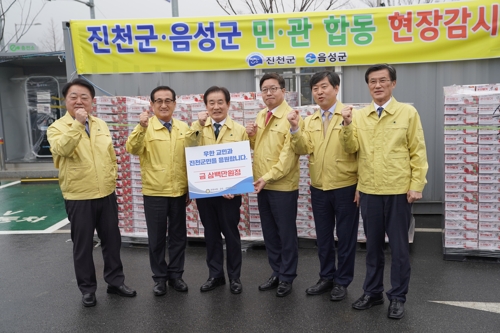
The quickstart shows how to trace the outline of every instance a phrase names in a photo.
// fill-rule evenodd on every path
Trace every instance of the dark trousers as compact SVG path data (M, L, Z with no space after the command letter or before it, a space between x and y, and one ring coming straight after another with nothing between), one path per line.
M147 227L150 264L153 275L153 279L155 282L181 278L184 272L185 250L187 243L186 216L186 194L179 197L171 197L149 196L144 195L144 207ZM168 228L168 248L169 262L167 266L165 258L166 252L166 238Z
M113 286L121 286L124 282L124 277L122 263L120 258L121 236L118 225L118 210L115 192L103 198L87 200L65 200L65 206L68 217L71 224L71 237L73 244L73 255L75 272L78 286L82 293L95 293L97 286L95 268L93 258L93 246L94 230L96 230L101 243L102 253L104 261L104 279L107 284Z
M361 211L366 238L366 246L367 250L366 259L366 276L363 288L366 294L370 296L378 296L383 293L384 289L383 284L383 278L385 258L383 249L385 241L385 232L388 236L392 259L391 266L391 284L392 288L386 293L389 300L397 299L405 303L409 284L411 268L410 267L409 244L408 232L410 227L411 219L411 204L408 203L406 194L394 195L375 195L360 193Z
M277 276L280 281L288 282L292 283L296 276L298 260L298 245L296 221L297 215L297 210L298 190L292 191L285 191L263 190L258 194L258 204L264 240L268 257L269 263L273 271L272 276Z
M219 278L224 277L224 270L223 265L224 261L223 244L221 233L224 235L226 246L227 266L228 278L231 280L240 278L242 261L241 242L238 226L240 218L240 208L242 200L242 196L236 196L232 199L226 199L221 196L200 199L196 199L196 201L201 221L204 227L204 235L206 243L207 255L206 260L209 271L209 278Z
M320 261L320 276L322 279L333 280L338 284L347 287L353 281L356 248L358 227L359 223L359 209L354 201L356 188L356 185L333 190L324 191L311 186L311 199L316 231L319 261ZM338 243L338 269L336 269L335 260L335 249L334 230L336 224Z

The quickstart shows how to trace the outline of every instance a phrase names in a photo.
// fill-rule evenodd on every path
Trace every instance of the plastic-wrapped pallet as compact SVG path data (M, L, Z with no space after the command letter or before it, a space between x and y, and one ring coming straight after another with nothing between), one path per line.
M475 255L484 256L496 256L495 251L500 249L500 184L500 156L498 146L499 141L498 137L500 122L497 114L500 101L500 85L469 85L444 87L445 99L444 113L445 165L445 208L444 231L444 250L445 258L449 258Z

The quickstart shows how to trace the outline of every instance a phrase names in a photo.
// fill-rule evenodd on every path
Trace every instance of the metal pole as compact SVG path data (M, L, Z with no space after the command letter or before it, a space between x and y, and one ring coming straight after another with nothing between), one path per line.
M172 0L172 17L179 17L178 6L178 0Z
M94 0L89 0L88 5L90 8L90 13L91 19L95 19L95 9Z
M3 23L3 14L1 14L0 17L0 27L2 34L0 41L0 52L3 51L4 47L5 47L4 40L4 35L5 35L4 31L5 31Z
M0 170L5 171L3 170L7 170L6 169L4 154L4 142L3 137L0 137Z

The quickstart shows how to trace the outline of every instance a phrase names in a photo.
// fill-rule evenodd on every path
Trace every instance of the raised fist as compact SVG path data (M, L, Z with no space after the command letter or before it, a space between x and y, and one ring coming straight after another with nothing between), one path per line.
M295 132L298 128L299 121L300 119L300 115L299 110L293 110L288 113L287 118L291 126L291 130Z
M353 106L351 105L347 106L345 106L341 111L342 116L344 121L344 125L349 125L352 121L352 112Z
M198 115L198 120L201 126L204 126L208 117L208 112L206 111L199 111L197 117Z
M141 113L139 117L140 123L141 126L146 128L147 127L148 127L150 115L149 111L145 111Z
M75 119L84 125L85 125L86 122L88 118L88 114L86 110L83 108L79 108L75 110Z
M254 137L252 136L256 135L258 127L256 123L255 122L251 122L251 123L246 124L246 133L247 133L249 137Z

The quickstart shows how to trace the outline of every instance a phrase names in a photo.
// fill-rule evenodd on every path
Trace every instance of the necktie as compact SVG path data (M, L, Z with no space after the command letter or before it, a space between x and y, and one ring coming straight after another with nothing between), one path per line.
M89 125L88 121L86 121L85 126L85 130L89 137L90 137L90 132Z
M378 117L380 118L383 110L385 109L382 107L378 107L380 108L377 108Z
M215 128L216 128L214 132L215 134L215 138L217 139L219 134L221 125L218 123L214 123Z
M267 125L273 113L270 111L268 111L267 114L265 122L265 125Z
M171 123L167 123L169 122L165 123L164 125L168 130L170 133L171 131L172 126Z
M323 128L324 132L323 130L324 137L326 137L327 130L330 122L330 118L329 117L331 113L330 111L324 111L324 115Z

